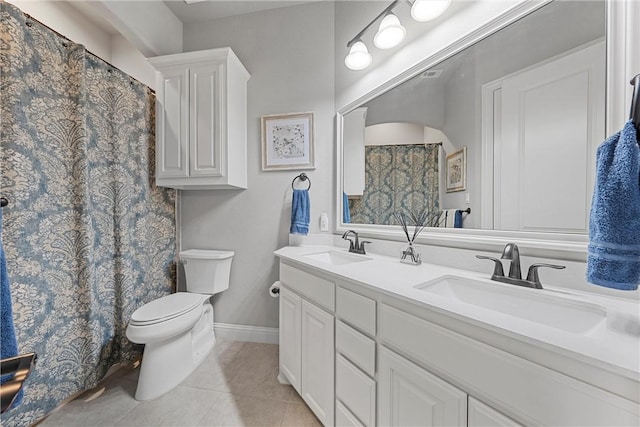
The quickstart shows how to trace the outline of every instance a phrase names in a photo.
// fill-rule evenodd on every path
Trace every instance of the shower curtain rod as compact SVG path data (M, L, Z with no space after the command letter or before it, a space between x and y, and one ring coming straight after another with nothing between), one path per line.
M379 144L365 145L366 147L385 146L417 146L436 145L441 146L444 144L441 142L436 143L424 142L420 142L422 143L417 143L397 144Z
M90 51L84 47L85 51L90 55L114 69L117 70L126 75L131 79L145 86L155 95L155 90L149 87L144 83L105 60L96 54ZM39 20L24 12L21 9L20 12L29 20L36 22L54 33L60 37L72 43L77 44L77 43ZM30 27L29 23L25 24Z

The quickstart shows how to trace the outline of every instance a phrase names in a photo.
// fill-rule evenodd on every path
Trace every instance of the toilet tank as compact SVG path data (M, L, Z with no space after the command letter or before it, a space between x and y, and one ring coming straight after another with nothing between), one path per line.
M228 289L232 259L234 255L234 251L214 250L190 249L179 253L179 257L184 266L187 292L213 295Z

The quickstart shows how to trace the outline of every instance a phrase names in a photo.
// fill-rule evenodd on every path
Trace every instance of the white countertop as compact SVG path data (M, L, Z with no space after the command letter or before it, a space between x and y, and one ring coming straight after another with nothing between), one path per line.
M372 260L341 265L334 265L310 259L304 256L331 250L346 253L344 249L327 246L288 246L278 250L274 253L283 260L290 261L415 303L422 306L535 346L566 355L636 382L640 382L640 308L637 302L624 299L544 286L544 290L517 287L513 285L490 281L491 285L515 288L522 292L551 295L555 298L598 305L606 309L606 321L585 333L573 333L562 329L487 309L423 291L415 286L449 275L484 281L488 281L491 272L484 274L426 263L416 266L400 263L399 259L375 254L367 254Z

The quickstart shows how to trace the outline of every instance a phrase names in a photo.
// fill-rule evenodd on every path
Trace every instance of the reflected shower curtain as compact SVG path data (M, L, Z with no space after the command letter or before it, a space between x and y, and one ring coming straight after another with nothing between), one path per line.
M433 213L439 212L439 178L438 155L440 146L436 144L418 144L414 145L399 145L365 146L365 189L363 195L360 199L350 200L351 223L364 224L397 224L392 213L399 212L420 214L424 210Z
M39 361L26 383L23 403L2 415L2 426L27 426L40 419L65 399L78 392L94 387L112 365L131 361L139 355L125 337L125 329L132 312L141 305L169 293L174 282L175 232L174 191L155 187L153 178L154 146L154 96L148 88L86 52L83 46L71 43L40 24L27 18L16 8L3 2L0 6L1 121L0 128L1 193L11 201L4 209L4 243L9 271L16 332L20 353L35 351Z

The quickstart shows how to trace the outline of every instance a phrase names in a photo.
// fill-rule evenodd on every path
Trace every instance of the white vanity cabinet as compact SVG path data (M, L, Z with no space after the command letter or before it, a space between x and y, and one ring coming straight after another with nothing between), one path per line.
M521 426L525 425L602 426L608 425L637 426L640 421L636 382L618 382L620 377L589 376L570 355L559 362L548 355L539 356L544 349L531 346L497 330L492 331L451 314L442 313L406 298L401 298L340 274L338 270L326 269L285 258L280 265L281 294L280 303L280 377L292 384L324 425L357 426Z
M222 48L148 58L156 70L156 185L184 189L247 188L246 136L247 126L247 81L250 75L230 48Z
M279 327L280 353L280 381L290 383L301 396L310 408L324 425L333 425L335 393L334 388L334 353L335 339L333 314L335 285L331 282L286 265L280 265L280 278L282 285L280 291L280 323Z

